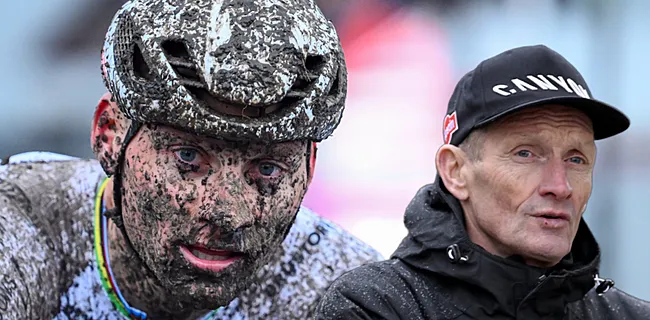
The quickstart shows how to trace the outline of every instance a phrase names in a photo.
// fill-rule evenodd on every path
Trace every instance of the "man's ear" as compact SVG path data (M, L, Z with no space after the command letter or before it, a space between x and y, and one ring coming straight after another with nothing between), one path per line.
M465 168L469 163L467 159L467 154L458 147L448 144L444 144L438 151L436 155L436 169L448 191L456 198L461 201L467 200L469 197L469 193L467 187L466 177L463 173Z
M107 175L113 175L116 169L119 155L125 135L130 123L121 112L109 93L105 93L99 101L94 114L91 132L91 143L94 154L99 161Z

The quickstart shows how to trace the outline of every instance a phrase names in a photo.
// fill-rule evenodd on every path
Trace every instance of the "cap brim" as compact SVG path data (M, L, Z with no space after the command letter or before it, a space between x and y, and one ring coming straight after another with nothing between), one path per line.
M514 106L503 112L478 123L475 127L478 127L494 121L506 115L526 108L549 104L556 104L575 108L585 113L591 119L594 132L594 139L597 140L608 138L626 131L630 125L630 120L625 114L616 108L605 103L597 100L573 96L563 96L559 97L554 97L537 100Z

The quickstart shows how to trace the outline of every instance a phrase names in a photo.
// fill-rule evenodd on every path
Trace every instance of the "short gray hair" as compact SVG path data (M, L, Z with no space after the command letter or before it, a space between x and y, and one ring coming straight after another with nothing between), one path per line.
M468 136L460 143L459 148L465 152L468 156L471 161L479 161L482 159L483 151L487 134L487 128L483 127L472 130Z

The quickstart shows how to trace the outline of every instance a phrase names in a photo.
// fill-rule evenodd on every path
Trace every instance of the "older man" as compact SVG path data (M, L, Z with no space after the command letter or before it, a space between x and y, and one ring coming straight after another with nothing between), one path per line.
M595 140L607 138L625 131L630 125L625 115L607 104L591 99L588 87L580 73L559 54L544 46L529 46L510 50L484 61L460 80L449 103L447 115L444 120L444 144L436 155L437 178L436 182L421 189L406 210L405 221L409 233L390 260L360 267L344 275L331 286L319 308L319 319L650 319L650 304L614 288L612 280L599 278L599 247L582 217L592 190L592 177L596 154Z

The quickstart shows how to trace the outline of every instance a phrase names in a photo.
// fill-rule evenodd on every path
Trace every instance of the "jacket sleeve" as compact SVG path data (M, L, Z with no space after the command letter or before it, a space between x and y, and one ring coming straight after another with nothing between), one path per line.
M0 179L0 319L6 320L21 319L46 319L52 317L60 301L60 295L57 285L58 275L56 271L58 267L57 260L48 247L47 235L39 231L28 217L26 210L29 210L29 201L24 198L20 190L8 182Z
M623 320L632 319L650 319L650 302L632 296L625 292L614 287L600 297L593 289L585 297L585 298L575 303L573 318L588 319L619 319Z
M394 306L399 306L403 297L395 294L397 288L390 284L390 278L386 279L383 275L385 275L376 264L361 266L345 274L338 279L330 286L321 300L316 312L316 319L321 320L389 320L412 319Z

